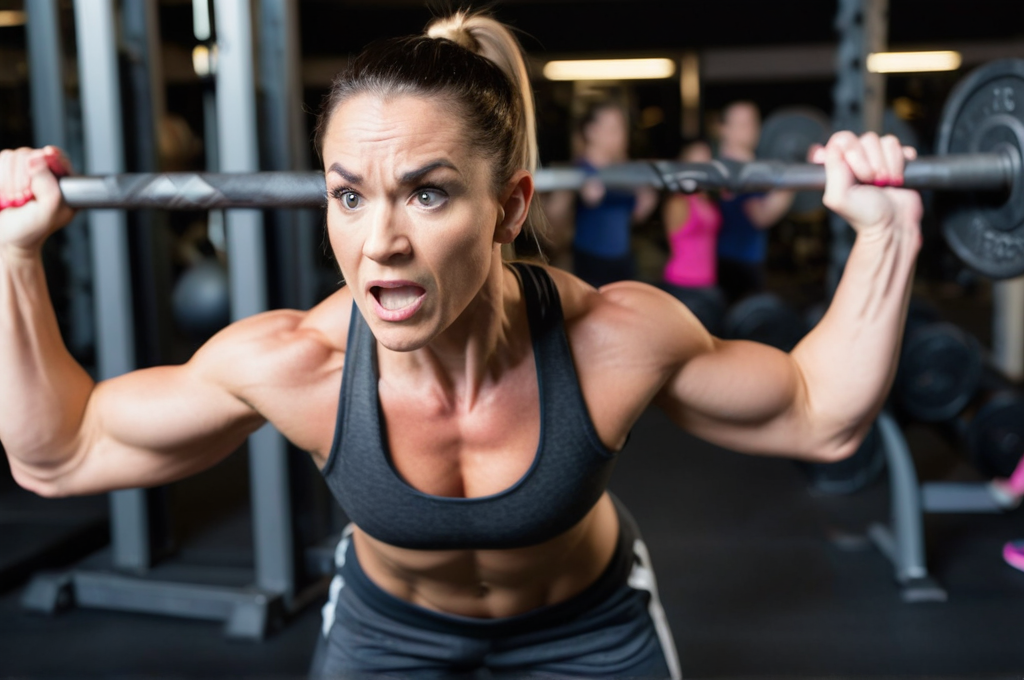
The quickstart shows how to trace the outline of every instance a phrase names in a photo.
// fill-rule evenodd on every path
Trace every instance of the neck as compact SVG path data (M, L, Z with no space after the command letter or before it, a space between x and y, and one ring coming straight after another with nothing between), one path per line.
M586 148L583 154L583 158L594 167L605 167L624 160L619 155L609 151L593 148Z
M743 162L752 161L755 157L754 149L739 145L731 145L723 143L720 147L719 151L719 155L724 158Z
M468 410L479 401L482 392L527 356L531 347L529 332L521 332L529 326L525 321L525 307L521 303L521 292L514 274L505 267L500 256L500 249L496 248L492 263L482 287L461 315L443 332L426 346L413 352L389 353L391 361L400 364L398 374L409 377L419 385L429 384L433 392L450 406Z

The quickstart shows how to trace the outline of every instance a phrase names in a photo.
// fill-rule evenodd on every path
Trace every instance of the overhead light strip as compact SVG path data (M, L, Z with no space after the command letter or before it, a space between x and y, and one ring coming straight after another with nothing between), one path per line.
M905 73L950 71L958 69L963 61L959 52L953 51L923 51L921 52L886 52L869 54L866 63L867 71L875 73Z
M12 27L21 26L26 24L26 12L14 10L4 10L0 12L0 27Z
M550 61L544 66L543 75L550 80L571 81L604 80L660 79L672 77L676 71L675 60L664 58L644 58L642 59L607 59Z

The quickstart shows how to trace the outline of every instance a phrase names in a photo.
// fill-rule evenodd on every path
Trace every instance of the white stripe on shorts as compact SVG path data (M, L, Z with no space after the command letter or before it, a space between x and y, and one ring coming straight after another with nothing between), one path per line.
M329 586L329 599L322 609L322 635L327 638L334 623L337 604L341 591L344 586L344 580L339 572L345 563L346 555L354 525L350 523L344 529L335 551L335 557L336 573Z
M633 547L633 551L640 563L634 563L628 581L628 585L636 590L642 590L650 593L649 612L654 624L656 632L664 652L666 661L672 680L681 680L682 675L679 659L667 618L660 600L655 577L647 547L641 539L635 539Z

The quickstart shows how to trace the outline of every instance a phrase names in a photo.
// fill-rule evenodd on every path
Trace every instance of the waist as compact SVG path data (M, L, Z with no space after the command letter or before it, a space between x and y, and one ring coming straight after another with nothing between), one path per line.
M579 591L563 600L540 606L509 616L488 617L472 616L429 608L392 594L373 581L363 568L354 542L350 542L346 555L339 572L347 588L364 603L382 615L428 629L456 635L484 637L514 635L534 630L541 626L555 625L575 619L607 599L627 582L633 565L633 543L636 537L632 522L620 521L613 551L602 571Z

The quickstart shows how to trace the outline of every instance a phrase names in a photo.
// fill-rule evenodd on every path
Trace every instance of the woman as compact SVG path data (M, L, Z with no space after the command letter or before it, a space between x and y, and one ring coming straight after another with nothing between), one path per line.
M704 191L688 194L674 194L665 200L662 214L670 255L663 271L663 287L686 305L708 331L717 334L725 311L725 295L717 288L716 253L717 234L722 222L722 217L717 205ZM713 160L711 150L706 142L696 141L686 146L680 155L680 161L691 163L709 163Z
M819 155L829 171L826 201L861 233L832 306L816 329L789 355L754 343L717 341L672 296L637 282L622 282L597 291L566 272L502 260L502 249L533 229L535 141L532 106L521 54L508 29L488 18L459 14L431 25L428 35L376 44L355 59L325 101L318 132L328 187L327 231L347 285L309 312L276 310L234 323L206 343L186 365L142 369L96 385L60 342L38 253L46 236L69 221L51 166L64 167L56 149L7 151L0 155L0 200L28 203L0 211L0 434L17 482L44 496L57 496L167 483L212 466L268 420L317 462L354 524L342 544L314 672L321 676L389 674L438 677L484 668L497 675L677 677L680 672L656 597L645 549L627 515L604 490L611 466L639 415L653 401L695 434L736 450L817 460L836 460L856 450L890 383L919 236L920 202L915 193L853 183L901 180L904 156L894 139L837 134Z
M637 278L631 240L632 226L646 220L657 205L657 194L651 187L629 191L606 188L596 175L602 168L628 160L629 133L627 112L614 101L598 101L591 105L579 123L579 138L582 148L577 164L589 178L578 192L557 192L549 197L545 209L555 223L563 225L573 220L572 257L573 271L579 278L595 287Z

